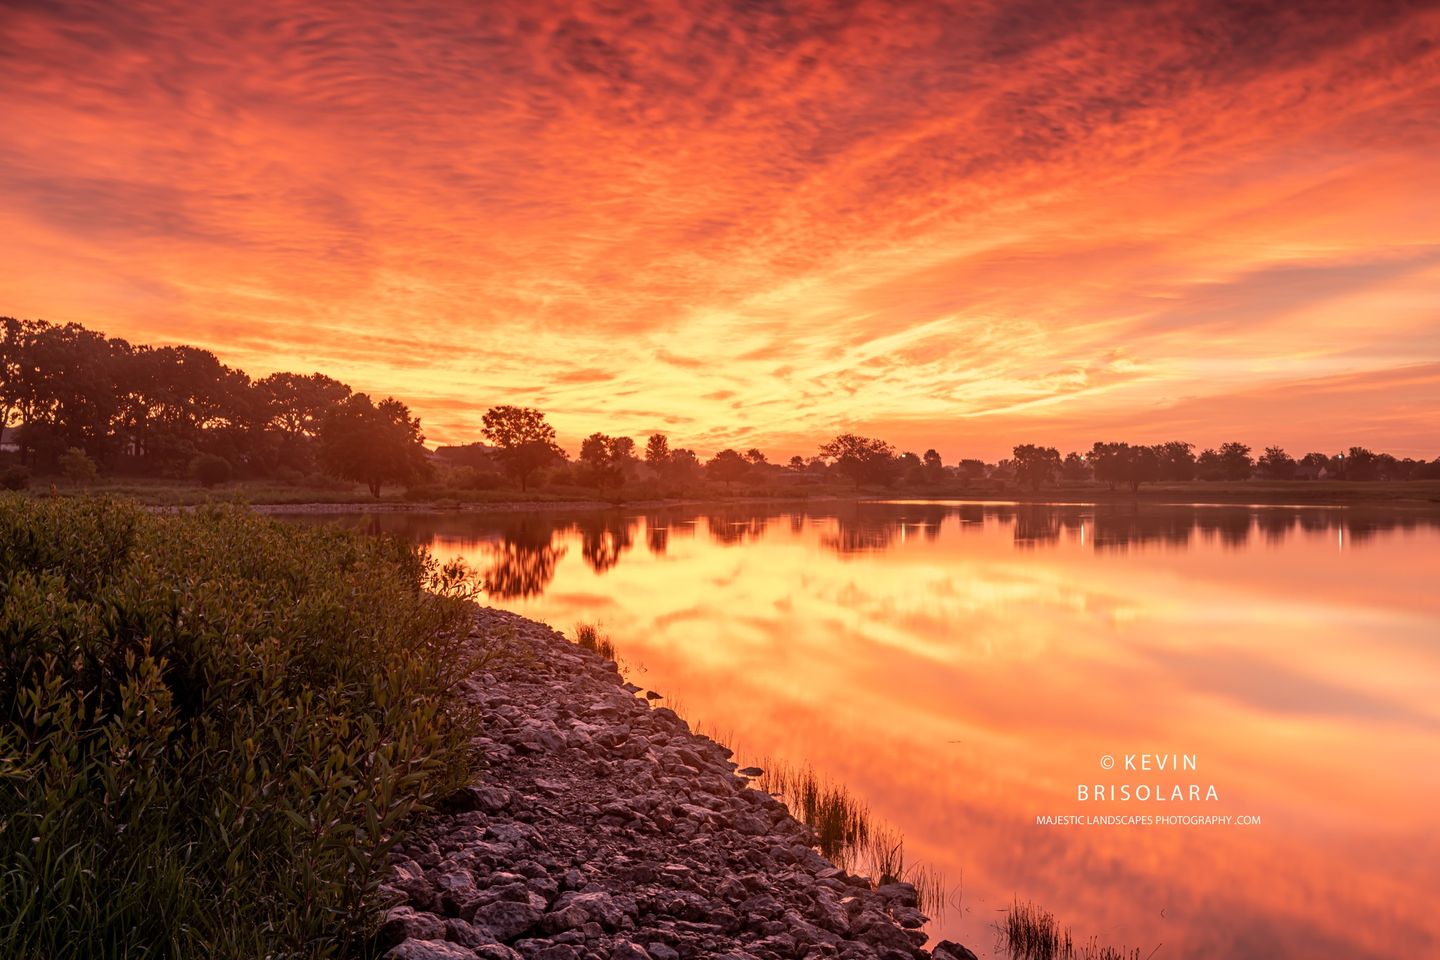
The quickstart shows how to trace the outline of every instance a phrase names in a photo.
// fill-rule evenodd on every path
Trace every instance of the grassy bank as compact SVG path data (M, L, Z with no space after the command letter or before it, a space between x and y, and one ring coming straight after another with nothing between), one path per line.
M389 845L411 815L468 778L474 720L454 708L445 693L464 673L468 586L460 577L396 542L276 523L235 509L161 517L124 504L92 499L41 500L0 496L0 936L8 957L318 957L357 952L374 919L375 890Z
M384 509L473 509L589 503L620 506L668 501L719 503L765 500L892 499L939 500L1006 500L1033 502L1251 503L1285 505L1356 505L1440 509L1440 481L1197 481L1145 484L1137 491L1086 481L1050 485L1034 490L1010 482L982 481L928 485L863 486L829 483L740 484L699 483L678 488L645 481L612 489L557 484L523 492L509 488L472 490L445 487L389 488L377 500L358 484L290 485L267 481L238 481L210 488L183 481L109 479L86 484L46 478L31 485L29 496L83 497L101 495L132 500L148 506L194 506L229 503L267 506L352 505L357 511L378 506Z

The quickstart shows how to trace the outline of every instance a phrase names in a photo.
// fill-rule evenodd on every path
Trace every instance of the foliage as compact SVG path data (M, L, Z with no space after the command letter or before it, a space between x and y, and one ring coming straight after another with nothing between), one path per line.
M597 432L586 438L582 443L579 456L582 482L602 488L620 486L624 484L630 468L636 461L634 440L628 437L612 437Z
M475 718L445 695L468 671L463 649L469 589L462 575L397 542L270 521L236 510L161 516L105 500L31 499L0 497L0 940L19 958L156 957L321 957L349 951L374 928L377 888L389 849L408 819L467 779Z
M93 482L99 473L95 462L86 455L84 451L77 448L72 447L59 457L58 464L61 474L71 481L82 484Z
M876 483L887 483L892 479L895 456L894 446L884 441L846 433L839 435L819 448L820 455L827 460L833 460L838 471L852 480L857 487L863 482Z
M1032 444L1024 444L1013 447L1013 458L1017 479L1029 485L1034 490L1038 490L1041 485L1051 483L1060 472L1062 463L1057 449L1052 447L1042 447Z
M546 422L544 414L540 410L507 405L489 408L482 418L484 436L498 447L497 455L508 473L520 483L522 491L526 490L529 478L538 470L553 462L565 459L565 452L557 445L555 429Z
M190 467L191 476L204 487L209 488L228 482L232 475L232 469L230 463L222 457L211 454L201 454L192 460Z
M705 463L705 471L710 478L726 483L727 487L736 481L745 479L749 475L753 464L735 449L726 449L721 451Z
M30 469L20 465L10 465L0 471L0 488L11 491L22 490L29 486L31 478Z
M431 472L418 418L412 418L406 405L393 398L388 398L375 405L367 394L354 394L329 412L321 428L320 436L322 461L330 472L341 478L365 483L373 496L377 498L386 483L409 485L428 478Z

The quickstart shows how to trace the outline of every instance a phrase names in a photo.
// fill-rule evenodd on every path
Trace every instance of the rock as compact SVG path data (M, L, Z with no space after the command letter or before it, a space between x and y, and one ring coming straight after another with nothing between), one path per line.
M748 778L755 778L763 775L764 771L760 768L752 766L747 766L736 771L737 775Z
M495 938L502 941L514 940L535 926L541 915L539 910L531 904L505 900L500 900L480 906L476 911L472 921L473 925L488 929Z
M937 960L978 960L977 955L961 944L946 939L936 944L932 950L932 959Z
M644 948L628 940L618 940L610 950L610 960L652 960L651 954Z
M439 917L429 913L418 912L407 906L399 906L388 911L377 935L377 939L382 946L396 945L408 939L423 940L433 940L444 939L444 921Z
M475 953L470 950L442 940L429 940L407 939L390 950L383 956L389 960L475 960Z

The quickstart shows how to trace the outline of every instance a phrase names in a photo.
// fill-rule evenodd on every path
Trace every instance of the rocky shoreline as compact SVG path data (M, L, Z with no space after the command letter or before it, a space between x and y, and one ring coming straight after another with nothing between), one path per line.
M392 960L645 960L827 958L850 960L973 960L974 953L945 941L928 950L914 888L901 882L873 889L867 879L849 876L814 851L812 830L792 817L780 801L747 785L724 746L696 733L669 708L654 708L620 677L615 664L571 643L548 627L513 614L481 608L476 613L471 635L491 656L459 693L484 714L484 772L480 781L451 798L397 852L393 874L382 889L394 902L379 937Z

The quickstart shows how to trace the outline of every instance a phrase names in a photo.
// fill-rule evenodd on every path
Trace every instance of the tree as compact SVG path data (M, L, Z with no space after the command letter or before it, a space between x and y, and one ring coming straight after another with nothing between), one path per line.
M757 467L766 465L768 462L766 455L757 448L751 448L743 454L744 459L750 464Z
M1200 479L1206 481L1216 481L1224 478L1224 465L1220 453L1212 448L1207 448L1198 455L1196 462L1196 476Z
M367 394L352 394L327 414L320 431L321 458L327 470L339 478L365 483L373 496L377 499L386 483L412 484L430 475L430 466L419 419L411 417L407 406L394 398L388 398L375 405Z
M833 462L837 470L851 479L857 488L864 482L888 483L892 479L895 460L895 451L893 446L882 440L863 437L853 434L841 434L818 448L822 457Z
M1334 459L1341 461L1344 480L1367 481L1376 479L1378 464L1376 454L1366 448L1358 446L1352 446L1345 454Z
M1289 480L1295 476L1297 465L1295 460L1287 454L1285 450L1277 445L1266 448L1264 455L1259 458L1257 465L1263 474L1268 478L1282 480Z
M945 478L945 470L941 456L935 449L931 448L925 451L922 457L922 475L925 482L931 484L941 483Z
M1082 481L1088 476L1089 470L1083 457L1078 452L1072 451L1065 456L1061 466L1061 475L1064 480L1071 481Z
M318 372L307 375L278 371L254 383L254 390L259 399L264 426L273 431L277 438L278 461L288 466L309 469L312 465L320 428L328 412L351 395L352 391L348 385Z
M806 463L803 457L795 455L788 460L787 469L793 472L799 473L804 471L806 467Z
M1195 477L1195 459L1192 443L1173 441L1157 445L1153 449L1158 460L1159 478L1169 481L1189 481Z
M676 482L687 482L695 478L701 469L701 465L698 457L693 450L686 448L675 448L670 451L668 464L670 476Z
M664 472L669 463L670 453L668 439L665 435L657 433L652 435L647 439L644 458L646 463L658 473Z
M95 462L82 450L78 448L72 447L59 457L58 465L62 475L76 483L87 484L95 480L98 472Z
M488 409L482 418L482 434L498 448L496 455L506 472L520 484L522 491L527 490L529 478L538 470L557 460L563 460L566 453L557 445L555 429L546 422L544 414L537 409L505 405L499 405Z
M752 465L744 456L734 449L724 449L705 463L706 474L713 479L724 482L728 488L735 481L744 479L750 472Z
M1130 449L1128 443L1118 442L1095 442L1090 450L1085 456L1096 480L1107 484L1109 489L1114 490L1117 484L1126 480L1130 456Z
M190 463L190 471L195 480L207 488L228 482L232 475L232 468L229 462L222 457L212 454L200 454Z
M1244 480L1250 476L1254 468L1254 464L1250 456L1250 447L1242 443L1236 442L1222 444L1219 451L1219 456L1222 473L1224 479L1233 481Z
M582 442L578 459L589 483L601 488L623 485L629 466L635 461L634 450L636 445L630 437L613 437L596 432Z
M1041 485L1052 481L1061 469L1061 460L1058 450L1052 447L1042 447L1032 444L1015 445L1012 452L1016 479L1031 486L1031 490L1038 490Z

